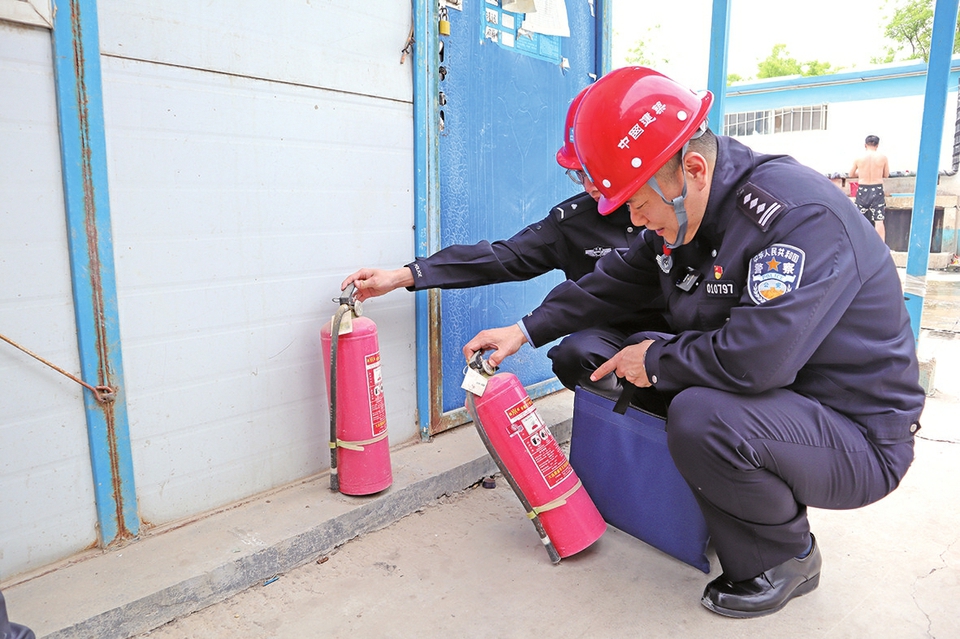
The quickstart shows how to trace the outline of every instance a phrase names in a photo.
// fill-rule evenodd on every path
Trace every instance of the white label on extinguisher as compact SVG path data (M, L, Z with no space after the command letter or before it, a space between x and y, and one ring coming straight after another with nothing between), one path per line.
M549 429L541 419L529 396L505 411L510 423L511 437L519 437L528 453L535 464L548 487L552 489L573 473L572 468Z
M367 376L368 392L371 413L372 435L377 436L384 432L387 428L385 405L383 394L383 383L379 352L365 356Z

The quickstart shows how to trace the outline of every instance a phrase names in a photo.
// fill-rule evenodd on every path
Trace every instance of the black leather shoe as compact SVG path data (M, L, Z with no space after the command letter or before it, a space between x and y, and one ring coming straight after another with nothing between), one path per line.
M732 582L722 575L707 585L701 600L702 605L715 613L729 617L744 618L758 617L779 611L792 599L812 591L818 586L822 562L821 556L815 539L811 533L812 547L808 555L802 559L792 558L781 564L765 571L752 579L736 582Z

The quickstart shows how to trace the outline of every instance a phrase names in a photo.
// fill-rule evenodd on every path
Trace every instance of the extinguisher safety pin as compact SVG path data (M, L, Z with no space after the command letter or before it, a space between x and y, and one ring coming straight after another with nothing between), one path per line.
M473 358L469 363L468 366L487 376L493 376L499 368L491 365L487 359L483 359L483 350L476 352Z

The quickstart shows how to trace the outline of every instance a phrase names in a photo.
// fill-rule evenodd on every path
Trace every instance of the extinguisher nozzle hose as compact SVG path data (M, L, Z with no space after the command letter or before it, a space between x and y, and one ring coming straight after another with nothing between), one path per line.
M336 468L332 468L330 476L330 490L334 492L339 492L339 480L338 473Z
M549 539L550 538L544 538L543 541L547 551L552 564L558 564L561 560L559 553Z
M469 392L466 401L466 407L473 421L480 438L488 452L526 511L548 553L549 558L553 564L559 564L561 557L547 534L538 514L533 507L487 434L477 412L475 401Z

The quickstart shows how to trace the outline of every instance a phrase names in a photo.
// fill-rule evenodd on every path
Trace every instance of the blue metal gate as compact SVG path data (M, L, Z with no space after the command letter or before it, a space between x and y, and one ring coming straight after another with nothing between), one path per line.
M554 204L576 193L577 189L555 162L568 104L598 73L597 34L601 32L603 2L566 2L570 37L526 33L519 28L524 15L507 12L489 0L463 0L462 9L440 14L450 22L450 35L439 38L439 247L508 238L525 226L545 217ZM558 271L530 281L439 292L429 305L430 346L433 353L427 371L420 370L420 382L428 375L431 401L428 431L434 433L467 420L464 410L462 345L482 329L513 324L536 305L564 276ZM524 348L505 363L504 369L515 373L534 396L558 389L545 349ZM423 413L420 427L426 426Z

